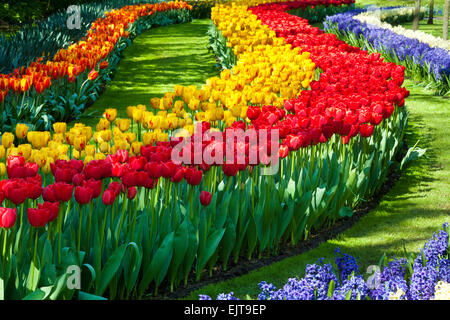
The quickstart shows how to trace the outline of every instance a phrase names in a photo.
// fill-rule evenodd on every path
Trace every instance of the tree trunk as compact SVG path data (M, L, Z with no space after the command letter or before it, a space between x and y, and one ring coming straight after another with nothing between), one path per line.
M415 0L414 21L413 19L413 30L418 30L419 26L420 14L420 0Z
M450 0L446 0L445 2L444 15L443 20L444 18L443 25L443 39L446 40L448 39L448 30L449 18Z
M430 0L429 11L429 16L427 24L433 24L434 12L434 0Z

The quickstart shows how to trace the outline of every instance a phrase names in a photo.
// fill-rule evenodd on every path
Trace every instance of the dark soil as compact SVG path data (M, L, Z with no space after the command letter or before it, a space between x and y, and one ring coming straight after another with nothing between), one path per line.
M173 292L169 292L169 286L164 283L159 289L158 295L149 294L145 299L160 300L171 300L186 297L193 291L205 286L247 274L251 271L274 263L289 257L294 256L315 248L321 243L334 238L339 234L353 226L359 219L377 207L383 196L388 193L400 178L401 172L393 167L379 191L368 201L363 203L354 210L354 215L349 218L344 218L335 222L331 227L316 231L310 233L307 240L301 241L298 245L285 247L280 250L278 255L270 256L249 260L242 256L237 264L230 263L226 271L220 266L215 267L212 277L208 277L206 270L202 275L204 280L195 281L195 273L189 278L187 286L182 286ZM408 149L405 138L403 142L403 148L396 154L395 161L400 162L406 154Z

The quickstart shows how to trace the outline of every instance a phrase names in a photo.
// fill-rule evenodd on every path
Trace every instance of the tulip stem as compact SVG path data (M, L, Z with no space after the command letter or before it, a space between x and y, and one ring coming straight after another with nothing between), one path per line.
M79 227L78 234L77 251L77 261L79 266L80 264L80 254L81 250L80 245L81 247L81 235L82 223L83 215L84 205L80 205L80 210Z
M108 206L106 206L105 209L105 211L103 223L101 233L100 250L102 250L103 246L104 237L106 225L107 216L108 210Z
M7 229L3 229L4 235L3 251L2 257L3 256L4 258L6 254L6 250L7 236Z
M89 259L90 247L90 240L91 228L92 222L93 206L93 202L91 201L90 205L89 220L88 227L87 244L87 256Z
M33 261L33 265L31 277L31 283L33 287L34 279L34 270L36 267L36 254L37 248L38 234L38 230L39 229L35 228L35 241L34 246Z

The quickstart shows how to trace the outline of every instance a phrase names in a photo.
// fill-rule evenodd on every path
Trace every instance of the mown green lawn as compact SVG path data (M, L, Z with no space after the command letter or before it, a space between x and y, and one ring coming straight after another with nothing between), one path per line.
M443 21L442 16L434 17L433 24L427 24L428 18L419 21L419 30L430 34L436 37L443 37ZM413 22L410 22L402 24L403 27L407 29L412 29Z
M172 91L175 85L201 85L206 83L207 79L218 74L219 70L215 66L214 54L207 51L208 38L206 34L210 19L200 19L189 23L153 28L137 37L131 46L125 50L124 55L120 62L118 70L112 82L108 85L106 90L96 102L84 112L86 116L94 112L94 116L84 117L76 121L93 126L97 123L103 112L107 108L118 108L119 117L126 117L126 107L141 104L150 106L150 99L154 97L162 97L165 92Z

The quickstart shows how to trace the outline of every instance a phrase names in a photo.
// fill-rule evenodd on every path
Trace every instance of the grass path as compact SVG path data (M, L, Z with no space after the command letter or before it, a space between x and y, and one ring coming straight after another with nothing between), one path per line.
M126 117L126 107L132 105L143 104L149 107L151 97L161 97L166 91L172 91L175 84L186 85L201 85L205 83L207 78L217 75L219 71L215 66L214 54L207 51L208 38L206 34L210 19L199 19L189 23L153 28L137 37L131 46L125 50L117 71L113 80L107 87L107 89L95 103L85 111L86 115L96 111L93 117L83 117L76 121L94 126L105 109L113 107L118 109L119 117Z

